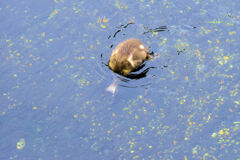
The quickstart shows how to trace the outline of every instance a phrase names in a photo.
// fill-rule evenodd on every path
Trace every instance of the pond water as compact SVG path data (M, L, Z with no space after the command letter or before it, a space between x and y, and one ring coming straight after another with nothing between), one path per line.
M231 0L226 2L219 0L202 1L196 0L186 1L171 1L141 0L137 1L117 0L90 1L62 0L21 1L15 0L0 2L0 72L1 76L0 81L0 154L0 160L47 160L51 159L91 160L189 160L193 159L202 160L240 160L240 91L240 6L238 1ZM132 37L138 38L156 55L161 55L152 61L147 61L143 69L150 68L145 78L133 79L124 78L112 72L106 65L113 49L118 43ZM117 79L117 90L114 95L106 91L107 87Z

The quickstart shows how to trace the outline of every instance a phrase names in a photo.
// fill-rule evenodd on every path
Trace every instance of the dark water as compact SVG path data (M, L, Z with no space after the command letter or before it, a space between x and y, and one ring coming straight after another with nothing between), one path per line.
M240 135L240 98L239 93L240 47L240 6L238 1L170 1L143 0L137 1L110 0L98 1L51 0L33 1L0 1L0 103L0 160L33 160L64 159L79 160L128 160L132 159L151 160L189 160L193 159L204 160L235 160L240 159L239 147ZM120 81L118 76L109 70L106 64L113 48L120 42L131 37L139 38L148 47L150 51L161 55L156 60L146 62L145 68L151 68L145 78ZM114 96L104 90L117 78L118 84L117 91Z

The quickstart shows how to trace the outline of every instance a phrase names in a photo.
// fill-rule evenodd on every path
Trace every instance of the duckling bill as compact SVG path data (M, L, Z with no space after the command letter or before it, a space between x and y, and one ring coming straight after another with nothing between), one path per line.
M148 50L140 40L133 38L126 40L118 44L117 46L112 52L110 59L108 63L109 68L113 71L119 74L123 75L127 75L131 72L137 69L142 65L144 61L148 59L149 60L151 59L151 55L150 57Z

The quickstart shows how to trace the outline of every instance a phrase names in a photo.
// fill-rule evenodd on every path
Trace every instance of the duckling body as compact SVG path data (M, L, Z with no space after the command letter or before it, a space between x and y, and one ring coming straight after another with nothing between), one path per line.
M149 56L148 50L143 44L142 42L137 39L133 38L126 40L118 44L116 48L114 49L112 53L109 61L109 65L110 69L117 73L124 75L128 75L131 72L135 70L139 67L140 67L143 62L147 59L151 59L150 54Z

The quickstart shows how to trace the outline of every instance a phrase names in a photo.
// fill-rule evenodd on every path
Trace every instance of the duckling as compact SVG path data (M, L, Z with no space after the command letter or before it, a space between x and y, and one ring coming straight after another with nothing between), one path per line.
M129 39L128 39L118 44L117 46L112 52L110 59L108 63L109 68L113 71L120 74L125 76L129 74L131 72L137 69L142 65L144 61L148 59L149 60L151 59L151 55L150 57L148 50L143 44L140 40L133 38Z

